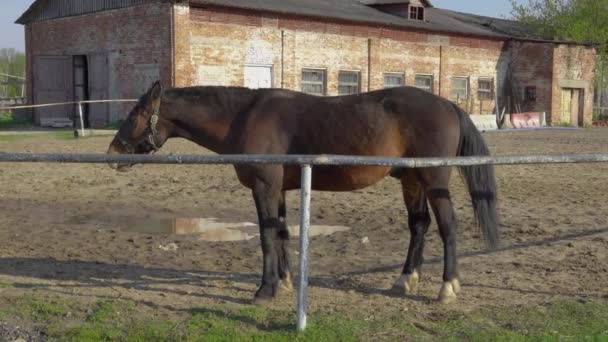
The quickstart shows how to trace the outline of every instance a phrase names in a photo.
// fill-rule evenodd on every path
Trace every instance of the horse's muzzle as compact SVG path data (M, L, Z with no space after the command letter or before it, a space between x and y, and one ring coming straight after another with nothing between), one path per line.
M128 163L108 163L108 166L113 169L119 172L125 172L130 170L132 166L132 164ZM110 155L114 155L125 154L120 151L119 151L111 145L106 153Z

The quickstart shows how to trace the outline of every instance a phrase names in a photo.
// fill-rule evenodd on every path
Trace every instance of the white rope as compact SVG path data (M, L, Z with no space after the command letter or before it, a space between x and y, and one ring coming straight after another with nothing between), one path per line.
M118 99L114 100L94 100L86 101L66 102L54 103L34 105L11 106L9 107L0 107L0 110L11 110L18 109L37 108L57 106L77 104L96 103L109 103L116 102L121 103L136 102L139 100L129 99Z

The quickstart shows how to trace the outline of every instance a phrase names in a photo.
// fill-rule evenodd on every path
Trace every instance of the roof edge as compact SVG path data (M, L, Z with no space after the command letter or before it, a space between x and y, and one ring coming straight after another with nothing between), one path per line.
M322 20L332 20L346 23L361 24L377 27L389 27L398 28L406 31L421 32L432 32L440 34L454 35L457 33L438 29L428 28L418 28L386 23L379 23L371 21L355 20L350 20L341 18L337 18L329 16L324 16L306 15L280 11L274 11L266 9L260 9L249 7L225 5L220 5L209 3L197 2L199 3L190 3L190 6L196 8L210 7L230 9L237 9L262 13L268 13L282 15L287 15ZM481 37L485 39L504 41L514 38L503 34L496 33L492 35L488 34L489 35L470 33L458 33L461 35L471 37Z
M28 18L37 6L39 6L40 0L35 0L28 8L25 12L21 14L21 16L13 23L17 24L26 25L29 23Z

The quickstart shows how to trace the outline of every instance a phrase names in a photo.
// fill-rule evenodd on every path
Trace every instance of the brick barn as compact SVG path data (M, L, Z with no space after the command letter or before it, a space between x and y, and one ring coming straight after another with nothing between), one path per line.
M579 126L591 123L593 106L593 83L596 52L593 47L568 42L544 41L529 36L517 22L462 13L436 8L427 0L51 0L36 0L16 22L25 25L27 62L28 100L31 104L92 99L114 99L137 98L158 78L166 86L213 85L286 88L322 95L346 94L402 85L415 86L456 101L471 114L489 114L505 109L509 112L546 111L549 123ZM86 126L99 127L125 117L131 106L127 104L94 104L86 107ZM45 108L32 114L37 122L51 118L71 118L75 114L73 106Z

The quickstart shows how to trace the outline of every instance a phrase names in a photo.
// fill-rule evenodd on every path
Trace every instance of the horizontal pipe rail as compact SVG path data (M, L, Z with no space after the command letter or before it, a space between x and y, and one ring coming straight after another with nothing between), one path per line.
M0 107L0 110L29 109L32 108L39 108L59 106L79 104L84 104L107 103L134 103L138 101L134 99L117 99L113 100L92 100L80 101L66 102L52 103L33 105L24 105L4 107Z
M0 76L4 76L5 77L18 79L22 80L26 80L26 78L18 76L10 75L11 74L0 73Z
M176 164L180 165L203 164L234 164L238 165L249 164L270 164L328 166L382 166L404 168L413 168L455 166L494 165L536 164L587 163L595 163L608 162L608 154L547 155L513 156L488 156L437 158L393 158L331 155L176 155L172 154L164 155L95 154L49 154L0 152L0 162L35 163L120 163L143 164Z

